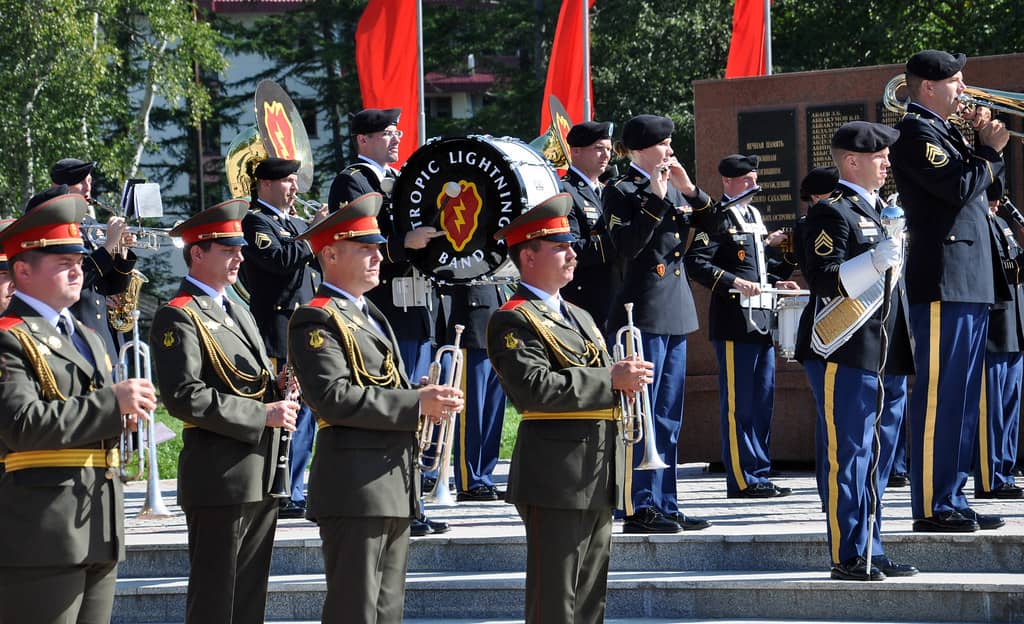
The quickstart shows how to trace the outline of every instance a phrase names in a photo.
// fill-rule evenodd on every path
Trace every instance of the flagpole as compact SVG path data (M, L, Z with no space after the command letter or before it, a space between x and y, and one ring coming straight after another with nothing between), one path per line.
M764 21L765 25L764 36L764 44L766 64L766 75L772 75L772 52L771 29L771 17L770 12L771 0L764 0Z
M426 117L424 89L424 56L422 8L422 0L417 0L417 11L416 15L417 23L418 72L418 99L419 109L417 146L422 146L426 140Z
M582 31L583 35L583 121L591 121L591 110L592 110L590 98L591 94L590 74L589 25L589 0L582 0L582 5L583 27Z

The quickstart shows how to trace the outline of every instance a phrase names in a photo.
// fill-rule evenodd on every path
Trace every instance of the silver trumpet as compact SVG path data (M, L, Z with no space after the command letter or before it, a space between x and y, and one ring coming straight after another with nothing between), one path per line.
M323 207L323 203L316 200L305 200L295 195L294 200L296 207L295 213L297 217L308 222L315 216L316 212ZM297 209L301 206L301 210Z
M642 390L634 393L630 396L625 392L620 392L620 402L623 428L622 437L626 444L634 445L644 441L644 455L636 470L656 470L670 467L661 460L654 438L653 412L648 387L644 386ZM643 345L641 332L633 323L633 303L625 303L627 324L617 331L613 354L614 360L618 361L635 357L640 360L644 360Z
M448 507L455 506L455 501L452 497L448 487L451 468L450 464L453 447L456 418L454 413L450 417L436 424L428 418L424 419L419 436L419 466L423 472L439 471L434 489L424 498L428 502ZM437 384L440 379L442 358L446 352L452 355L445 386L456 387L462 375L463 361L461 347L461 335L466 327L458 323L455 327L455 335L453 344L439 348L428 370L428 384ZM436 444L432 441L436 430L438 431Z
M136 518L141 519L169 518L173 516L164 503L159 487L159 478L156 445L156 420L154 412L149 412L146 417L138 422L138 446L133 445L133 436L131 432L123 431L121 441L122 460L121 469L121 478L126 481L140 476L147 471L147 490L143 505ZM140 340L138 324L140 313L135 309L133 316L132 340L125 344L119 352L119 362L115 371L115 380L119 382L129 378L129 370L138 378L152 379L150 350L148 345ZM144 440L146 447L145 453L141 452ZM129 352L133 358L129 369ZM132 464L136 464L136 470L131 469Z

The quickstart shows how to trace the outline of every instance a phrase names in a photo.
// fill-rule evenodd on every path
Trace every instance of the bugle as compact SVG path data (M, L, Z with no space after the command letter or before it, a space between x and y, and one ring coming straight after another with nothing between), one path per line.
M636 470L656 470L670 467L661 460L654 437L653 413L648 387L644 386L642 390L632 393L620 392L620 404L623 430L622 435L624 443L633 445L644 441L644 455ZM627 324L617 331L613 354L615 361L633 358L644 360L642 333L633 323L633 303L625 303Z
M173 516L164 503L159 486L159 475L156 446L156 420L154 412L149 412L138 424L138 444L132 449L132 433L126 430L122 434L121 449L129 455L122 460L121 476L124 481L133 478L140 478L143 472L147 472L147 488L143 506L135 518L140 519L168 518ZM140 315L139 310L134 310L133 318L132 340L126 343L119 352L120 358L115 374L116 381L122 381L129 378L129 353L132 359L132 372L137 378L152 379L150 350L148 345L139 338L138 320ZM133 473L129 467L133 463L137 465L137 473ZM141 450L145 443L145 453Z
M427 472L438 471L438 476L433 490L426 496L424 500L443 506L454 506L455 502L451 495L448 486L456 420L455 413L437 424L425 417L419 432L419 463L421 470ZM446 353L452 356L444 386L455 387L460 382L463 363L461 344L461 336L465 328L463 324L456 324L453 344L439 348L428 370L428 384L437 384L440 378L443 357ZM432 441L436 432L437 442Z
M958 98L966 111L970 111L979 106L985 107L1019 117L1024 117L1024 94L971 86L966 86L963 92ZM910 98L902 99L898 95L898 91L906 86L906 74L898 74L887 83L883 92L883 104L888 110L905 115ZM950 118L950 122L956 124L964 124L969 123L959 112ZM1024 132L1009 130L1010 135L1020 139L1024 139Z

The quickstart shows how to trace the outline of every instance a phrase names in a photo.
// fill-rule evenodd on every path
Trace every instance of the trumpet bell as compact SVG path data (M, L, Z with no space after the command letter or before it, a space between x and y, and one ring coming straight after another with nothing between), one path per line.
M959 99L965 108L969 109L974 107L981 106L1019 117L1024 117L1024 94L972 86L966 86ZM906 85L906 74L898 74L888 81L883 92L883 104L888 110L901 114L905 114L909 103L909 97L903 98L899 97L899 93ZM955 124L964 123L969 123L959 115L953 115L950 121ZM1017 131L1009 130L1010 135L1024 140L1024 133Z

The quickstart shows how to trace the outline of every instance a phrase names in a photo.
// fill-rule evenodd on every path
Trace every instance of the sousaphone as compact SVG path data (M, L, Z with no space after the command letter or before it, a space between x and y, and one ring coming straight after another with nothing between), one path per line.
M307 133L298 110L289 96L279 85L270 80L262 80L257 86L254 99L255 125L239 135L230 145L225 160L225 167L231 197L248 197L253 182L252 173L262 160L271 157L302 161L297 174L297 186L300 193L308 192L313 182L313 158Z

